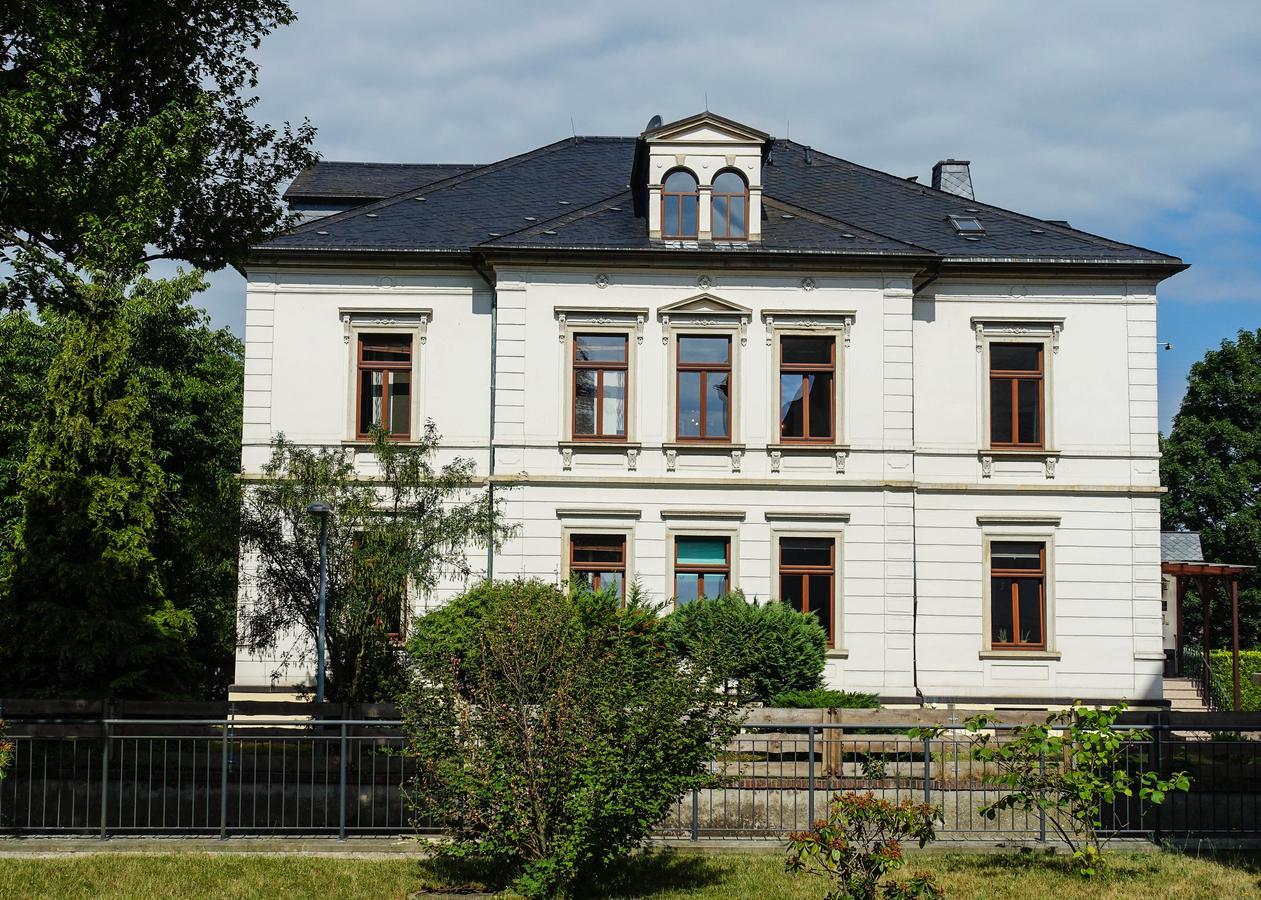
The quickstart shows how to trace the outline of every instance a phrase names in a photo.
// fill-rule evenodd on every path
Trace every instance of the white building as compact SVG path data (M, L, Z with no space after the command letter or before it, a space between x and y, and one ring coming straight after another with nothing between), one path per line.
M761 599L780 597L818 615L831 636L826 678L831 687L878 692L888 702L1159 698L1162 653L1156 363L1156 285L1186 267L1178 259L974 201L967 163L949 160L933 168L933 187L874 171L705 112L628 138L572 138L483 167L322 163L296 179L286 198L315 219L259 248L248 269L243 471L257 474L277 432L301 443L344 446L370 471L361 436L375 416L402 436L415 436L430 418L444 435L443 453L474 457L485 478L519 482L504 496L520 535L479 566L480 574L563 579L579 569L605 584L636 577L654 598L683 602L732 584ZM310 673L240 653L233 695L310 683ZM412 599L416 612L450 595Z

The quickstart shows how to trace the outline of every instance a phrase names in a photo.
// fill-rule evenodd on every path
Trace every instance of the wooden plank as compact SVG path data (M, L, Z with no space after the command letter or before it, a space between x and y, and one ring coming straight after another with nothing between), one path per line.
M758 707L745 709L744 725L769 724L820 724L827 721L827 710L821 709L809 709Z

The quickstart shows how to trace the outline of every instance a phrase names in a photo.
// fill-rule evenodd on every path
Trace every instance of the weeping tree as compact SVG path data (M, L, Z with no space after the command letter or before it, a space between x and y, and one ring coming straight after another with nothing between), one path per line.
M471 576L470 551L489 546L499 548L510 533L488 488L475 484L475 462L460 457L438 467L434 463L441 437L430 421L419 443L400 445L378 430L373 439L378 468L376 477L362 477L341 449L302 447L278 437L259 481L245 490L241 527L243 556L242 577L248 599L242 614L242 643L254 652L276 652L283 663L311 664L318 638L320 521L307 510L312 501L327 501L334 511L328 518L327 606L328 700L371 702L395 698L405 685L397 641L407 629L409 599L428 595L443 579L466 580Z

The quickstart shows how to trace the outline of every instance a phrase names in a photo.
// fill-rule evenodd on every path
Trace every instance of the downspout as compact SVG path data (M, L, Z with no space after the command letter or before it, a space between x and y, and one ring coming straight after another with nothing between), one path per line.
M487 267L484 259L475 254L472 258L473 267L477 273L487 284L490 290L490 397L489 401L487 481L488 499L493 511L494 505L495 445L496 421L497 357L497 287L493 275ZM487 545L486 576L488 582L494 579L494 544L492 539Z
M914 693L922 709L926 704L924 695L918 684L918 529L917 525L918 501L918 471L914 469L916 440L915 429L914 331L912 327L912 464L913 468L912 499L912 672ZM914 304L916 295L938 279L940 270L939 265L932 268L928 278L912 291L912 320L914 324Z

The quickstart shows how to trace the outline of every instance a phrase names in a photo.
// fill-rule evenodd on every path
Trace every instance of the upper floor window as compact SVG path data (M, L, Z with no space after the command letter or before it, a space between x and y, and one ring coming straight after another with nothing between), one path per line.
M801 537L781 537L779 541L779 558L780 600L800 612L815 615L826 634L828 646L834 646L835 547L837 542L831 538Z
M731 433L731 410L732 340L729 335L719 336L683 335L677 341L676 386L677 417L676 422L676 435L679 440L698 440L729 441Z
M992 649L1042 650L1046 648L1046 544L1042 542L1010 541L990 544L990 643Z
M698 212L699 204L697 179L691 173L684 170L676 170L668 175L664 183L662 197L662 235L668 238L698 238Z
M836 341L834 336L785 336L780 337L780 436L783 441L810 441L827 442L835 439L835 399Z
M575 334L573 340L573 434L575 439L598 439L621 440L626 438L627 430L628 335L622 334L596 333L592 334Z
M1044 444L1044 345L1040 343L992 343L989 348L990 354L990 446L998 448L1018 448L1041 449Z
M574 534L570 541L570 573L577 580L588 585L597 592L611 590L624 599L625 593L626 555L626 535Z
M729 239L743 239L747 238L748 189L744 178L736 171L724 171L713 180L711 205L712 213L712 235L715 240Z
M374 426L379 426L393 439L407 439L411 433L412 381L412 336L392 334L361 334L358 340L356 437L368 438Z
M700 599L720 596L729 590L731 571L731 539L727 537L704 537L680 536L675 538L674 582L676 605L682 605Z

